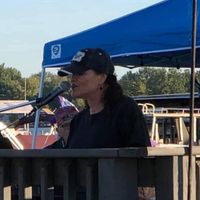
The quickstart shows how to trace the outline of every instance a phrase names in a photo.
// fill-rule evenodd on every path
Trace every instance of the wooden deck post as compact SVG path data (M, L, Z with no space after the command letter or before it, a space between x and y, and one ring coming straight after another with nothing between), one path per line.
M188 179L188 157L186 156L176 156L170 157L172 156L168 157L160 157L156 158L156 182L155 180L156 188L156 199L161 200L167 200L171 199L176 200L187 200ZM193 180L194 187L193 194L193 199L196 199L195 192L195 180L194 178ZM195 162L195 157L193 160L193 165ZM193 179L194 175L195 171L193 171Z
M98 165L99 189L99 200L138 200L137 179L137 159L132 159L127 158L119 159L115 159L109 158L111 159L99 159Z

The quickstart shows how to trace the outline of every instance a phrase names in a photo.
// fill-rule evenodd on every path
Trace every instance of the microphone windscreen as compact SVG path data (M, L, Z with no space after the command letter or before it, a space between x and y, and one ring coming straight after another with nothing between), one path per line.
M71 86L70 82L64 81L63 80L60 84L60 87L64 90L69 90Z

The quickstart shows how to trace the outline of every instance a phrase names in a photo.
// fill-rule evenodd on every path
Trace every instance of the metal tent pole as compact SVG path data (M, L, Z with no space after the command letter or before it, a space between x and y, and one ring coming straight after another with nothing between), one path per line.
M32 140L32 149L35 149L36 143L36 138L38 130L39 118L40 114L40 110L39 108L36 112L34 127L34 130ZM45 74L45 68L42 68L41 76L40 80L39 91L38 98L42 97L43 93L44 78Z
M192 200L194 199L193 196L194 195L192 191L193 187L192 188L193 182L194 167L194 163L192 161L193 148L194 136L194 100L195 82L195 74L196 56L196 35L197 27L196 29L197 19L197 0L192 0L193 5L192 16L192 64L191 69L190 88L190 120L189 147L189 163L188 168L189 166L188 175L188 200Z

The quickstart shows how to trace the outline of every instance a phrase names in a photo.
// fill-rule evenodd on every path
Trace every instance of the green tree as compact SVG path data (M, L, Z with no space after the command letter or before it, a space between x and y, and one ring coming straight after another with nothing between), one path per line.
M141 89L137 95L155 94L159 94L164 86L165 79L166 75L166 71L162 68L154 68L144 67L146 68L141 68L138 73L138 79L140 80L138 83L138 84L140 88L144 88L143 91Z
M152 94L159 94L164 86L166 76L166 72L165 69L160 68L162 69L157 68L157 69L147 67L139 69L136 73L129 72L123 76L122 77L119 81L120 85L122 86L123 90L126 95L133 96Z
M39 86L40 77L39 74L36 74L32 75L28 78L26 78L26 98L30 100L33 99L34 99L38 96Z
M185 70L185 72L180 72L180 70L174 68L170 68L167 73L166 82L165 81L165 86L161 92L162 94L177 93L182 93L187 92L187 85L189 84L189 80L187 76L188 75Z
M134 74L130 71L128 72L127 73L127 74L122 77L119 81L119 83L122 87L125 93L129 96L135 95L134 94L134 90L133 92L135 82L135 78L136 74Z
M3 100L19 100L24 98L24 93L23 80L19 71L14 68L9 67L5 67L5 64L1 64L0 67L0 99Z
M188 70L180 70L173 68L168 69L164 68L159 68L143 67L145 68L141 68L136 72L135 73L129 72L123 76L122 77L119 81L124 91L124 93L130 96L147 95L161 94L180 93L189 92L190 88L190 71ZM200 72L198 75L200 78Z

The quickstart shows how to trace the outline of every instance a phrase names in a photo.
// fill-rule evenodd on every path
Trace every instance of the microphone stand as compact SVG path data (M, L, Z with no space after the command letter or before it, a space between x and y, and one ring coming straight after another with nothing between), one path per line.
M20 118L21 119L16 120L8 125L2 129L0 130L1 136L3 133L5 137L6 136L13 145L18 149L19 149L23 150L23 146L17 138L8 132L7 133L6 129L20 121L20 120L24 118L24 116ZM25 106L32 104L35 104L36 100L30 102L26 102L19 104L7 107L0 109L0 112L4 112L5 111L14 109ZM33 113L34 107L31 112L27 115L29 116Z
M11 106L10 106L3 108L0 109L0 113L5 111L10 110L21 107L29 105L34 105L35 104L37 100L33 100L29 102L23 102L25 103L18 104Z
M42 104L43 98L38 98L35 100L31 100L33 101L26 102L19 104L14 105L6 107L0 109L0 113L3 112L14 109L22 107L29 105L32 105L33 107L33 108L30 113L26 114L29 116L31 116L33 113L38 112L39 112L40 108L46 104ZM19 119L11 123L7 126L1 130L0 131L4 130L11 126L17 122L19 122L22 118L23 120L24 116ZM19 141L15 141L14 144L16 147L22 149L21 146L21 144L15 144L20 142ZM36 119L39 123L39 115L36 115L35 121ZM12 141L10 137L7 138L9 139L12 144L13 142L13 138Z
M6 107L0 109L0 113L3 112L7 111L8 110L17 109L15 108L23 107L28 105L32 105L33 107L33 109L30 113L30 114L36 111L45 105L47 104L42 104L44 98L37 98L37 99L27 102L26 102L19 104L14 105Z

